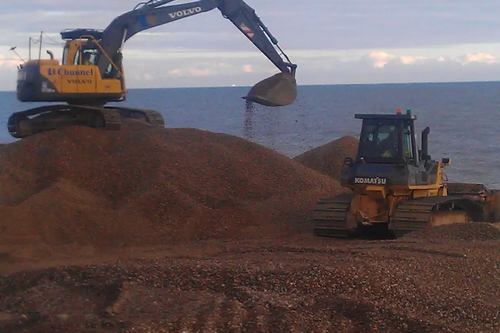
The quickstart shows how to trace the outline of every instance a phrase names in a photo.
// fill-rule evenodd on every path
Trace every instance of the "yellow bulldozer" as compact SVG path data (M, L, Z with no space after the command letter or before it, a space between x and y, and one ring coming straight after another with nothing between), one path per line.
M356 114L354 118L363 120L356 158L345 158L341 175L341 185L350 191L334 197L319 200L314 211L314 233L318 236L347 237L369 233L387 232L394 237L398 237L406 233L440 225L473 222L497 222L500 218L499 190L491 190L482 184L448 183L442 169L450 164L450 159L433 160L428 151L429 126L421 134L421 150L418 146L415 129L416 116L409 110L404 114L399 108L395 114Z

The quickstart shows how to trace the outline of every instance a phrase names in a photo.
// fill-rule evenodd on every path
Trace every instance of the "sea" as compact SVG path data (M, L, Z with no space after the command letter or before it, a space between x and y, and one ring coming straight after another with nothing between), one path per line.
M498 142L500 138L500 82L466 82L460 83L363 84L298 86L298 98L292 105L281 107L267 107L259 105L247 108L243 98L251 87L129 89L126 101L119 105L153 109L161 112L165 119L167 128L195 128L234 135L270 148L289 157L293 157L346 135L358 137L362 121L354 118L356 113L395 113L399 107L404 112L409 109L417 118L416 126L419 133L426 127L430 126L429 147L430 154L434 159L451 158L451 165L444 169L449 182L465 182L482 183L493 189L500 189L500 148ZM0 92L0 144L16 141L7 132L7 121L10 114L43 104L37 103L20 103L13 92Z

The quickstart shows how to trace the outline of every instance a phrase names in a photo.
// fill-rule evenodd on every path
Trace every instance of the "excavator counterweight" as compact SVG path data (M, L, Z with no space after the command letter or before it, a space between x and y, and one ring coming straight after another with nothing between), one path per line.
M277 41L250 6L242 0L203 0L175 5L167 5L176 0L162 0L139 3L134 9L115 18L104 30L90 29L63 30L61 36L65 43L61 62L54 59L52 52L47 51L51 59L40 59L28 61L19 66L17 84L17 98L23 102L62 102L67 104L50 105L13 113L8 121L8 129L13 137L22 138L41 132L69 126L85 126L109 129L121 129L121 118L132 118L154 125L164 126L164 120L159 112L152 110L134 109L119 107L104 107L107 103L125 101L127 93L123 65L123 45L130 38L139 32L216 9L250 40L281 72L256 84L244 98L248 101L272 107L283 106L293 103L297 95L297 86L295 78L296 67L278 45Z

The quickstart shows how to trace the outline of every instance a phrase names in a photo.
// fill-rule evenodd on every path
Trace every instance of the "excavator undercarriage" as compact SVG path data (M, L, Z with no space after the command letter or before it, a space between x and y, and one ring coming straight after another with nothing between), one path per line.
M123 107L115 107L109 106L99 107L83 105L62 104L60 105L49 105L15 113L10 116L7 124L9 133L16 138L23 138L38 133L62 128L70 126L83 126L108 130L121 130L122 118L127 118L136 120L156 126L165 126L163 116L158 112L153 110Z
M400 112L396 115L355 115L364 120L356 160L347 158L344 164L341 177L341 184L350 191L331 198L322 199L317 202L314 212L314 232L316 236L347 237L369 233L393 237L398 237L407 233L441 225L474 222L496 222L500 220L500 191L489 189L482 184L452 183L443 182L443 167L450 164L450 159L444 159L440 162L432 160L428 154L427 139L430 129L426 128L422 134L422 150L417 149L413 121L417 118L409 113L403 116ZM393 140L390 145L384 146L383 140ZM391 155L388 150L394 150Z

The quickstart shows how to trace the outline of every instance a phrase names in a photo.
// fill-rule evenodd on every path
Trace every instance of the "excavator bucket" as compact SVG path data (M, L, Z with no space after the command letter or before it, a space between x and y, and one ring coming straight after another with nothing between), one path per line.
M259 82L251 88L247 96L243 97L245 99L250 102L254 102L263 105L272 107L285 106L293 103L297 96L297 87L296 80L293 74L287 73L278 73Z

